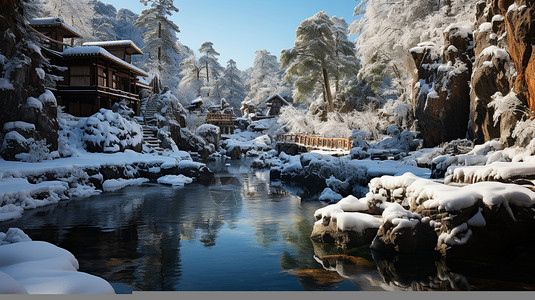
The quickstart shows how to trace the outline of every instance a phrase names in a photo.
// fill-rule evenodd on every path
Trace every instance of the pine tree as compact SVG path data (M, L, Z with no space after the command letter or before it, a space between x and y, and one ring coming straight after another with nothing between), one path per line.
M147 30L143 35L145 46L143 51L149 55L145 68L160 79L164 85L177 86L178 67L180 62L180 54L176 43L177 39L176 34L181 31L175 23L168 19L173 13L180 11L174 5L172 0L140 0L145 6L150 4L150 8L144 10L134 24L139 27L143 27Z
M199 50L202 56L199 60L199 64L201 65L204 70L205 80L204 86L202 89L204 95L212 99L214 103L219 101L222 96L222 84L219 80L221 77L224 69L219 63L217 58L220 54L213 48L213 43L208 41L202 44Z
M246 83L249 88L247 95L243 102L252 105L258 105L274 94L281 94L284 96L289 93L289 88L285 84L281 78L282 74L281 69L276 56L270 54L267 50L263 49L264 50L257 50L250 76Z
M246 95L245 90L245 86L242 80L241 71L237 67L237 63L231 59L227 62L227 66L223 73L222 82L223 88L222 95L227 101L231 105L235 112L239 111L241 104L244 99Z
M201 72L203 68L203 64L202 66L195 57L194 51L190 51L189 56L181 62L180 66L182 70L181 70L180 74L182 78L179 84L179 90L182 96L183 100L190 100L201 96L201 90L204 85L204 83L201 77Z
M281 53L281 59L282 67L288 66L286 73L287 80L296 77L294 94L296 101L303 101L307 96L316 94L318 90L322 90L323 96L327 103L327 111L330 112L334 111L334 105L333 100L336 94L333 96L331 84L333 79L337 81L338 72L345 67L342 63L342 59L337 59L345 55L346 49L343 44L337 45L337 39L341 39L342 33L340 26L336 26L325 12L322 11L303 21L296 30L296 39L294 48L283 50ZM340 37L337 38L337 32Z
M204 66L206 77L206 82L209 83L211 78L214 79L218 78L222 69L219 63L217 58L220 54L214 50L212 42L206 42L201 45L202 46L198 49L202 56L198 61Z
M348 38L348 25L344 18L332 17L331 19L334 25L335 53L336 64L335 81L335 91L338 96L341 92L341 84L355 78L357 75L359 70L359 66L356 54L355 46Z

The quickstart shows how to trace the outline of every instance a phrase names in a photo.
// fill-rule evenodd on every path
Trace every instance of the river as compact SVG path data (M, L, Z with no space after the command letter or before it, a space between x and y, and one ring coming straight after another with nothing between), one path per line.
M257 291L340 290L347 291L370 290L467 290L476 289L535 290L535 278L531 277L519 281L510 274L519 274L514 270L490 278L486 272L474 277L469 268L466 274L455 273L446 268L444 262L436 261L413 263L391 259L379 259L366 247L345 251L313 242L309 238L314 222L314 211L323 206L320 202L303 199L281 187L270 183L269 172L251 170L244 161L216 162L208 164L217 176L213 185L191 184L181 188L152 184L125 188L116 192L108 192L88 198L63 201L58 204L26 211L21 219L0 223L0 233L11 227L21 228L34 240L44 240L69 250L79 260L80 270L102 277L110 282L118 294L136 291Z

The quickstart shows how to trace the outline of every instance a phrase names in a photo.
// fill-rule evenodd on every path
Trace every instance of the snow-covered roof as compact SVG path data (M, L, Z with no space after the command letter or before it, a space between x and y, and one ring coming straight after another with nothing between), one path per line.
M274 99L275 98L280 98L283 102L283 103L287 105L291 105L286 99L279 94L275 94L273 95L264 101L264 103L266 103Z
M75 56L95 56L99 55L111 60L118 64L123 66L131 70L138 75L145 76L145 77L150 76L145 71L117 57L108 52L107 50L101 47L95 46L80 46L76 47L67 48L63 53L64 57Z
M77 37L82 38L82 36L80 32L76 29L70 25L65 22L62 18L56 17L50 17L46 18L37 18L31 19L29 20L29 24L33 27L53 27L60 26L69 32L74 36L72 37Z
M191 104L203 103L202 97L199 97L194 99L191 101Z
M143 54L142 50L132 41L130 40L116 40L114 41L105 41L87 42L83 43L83 46L98 46L106 48L111 47L132 48L136 54Z

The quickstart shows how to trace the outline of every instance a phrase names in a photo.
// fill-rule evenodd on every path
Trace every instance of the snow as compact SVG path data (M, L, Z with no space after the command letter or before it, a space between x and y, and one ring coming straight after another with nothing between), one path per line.
M499 15L494 15L492 19L492 22L497 22L504 21L505 19L503 15L501 15L497 14Z
M330 205L319 209L315 211L314 215L317 221L323 218L329 218L333 217L336 213L341 212L362 212L368 210L368 204L366 199L358 199L355 197L350 195L350 196L344 198L339 201L335 204Z
M461 27L457 24L452 24L445 28L444 31L445 32L451 33L449 34L453 36L458 36L466 39L470 35L472 34L472 28L468 27Z
M384 175L392 175L392 176L405 174L405 173L409 172L419 177L424 178L430 178L431 172L430 170L425 168L421 168L404 164L399 161L386 160L382 161L372 160L351 160L350 163L352 165L356 168L363 168L367 169L368 175L372 177L378 177Z
M418 178L412 174L408 173L401 176L385 176L373 179L370 183L370 191L378 192L382 189L395 190L402 187L405 191L405 198L412 208L421 204L427 209L443 207L446 211L455 212L473 206L480 200L489 207L504 207L509 213L513 220L515 220L514 215L510 208L511 204L518 207L529 207L535 204L535 192L519 185L496 182L482 182L461 187L457 186L444 184L431 180ZM383 215L384 219L389 217Z
M16 121L12 122L6 122L3 127L3 130L7 132L7 131L11 131L16 129L27 130L25 131L35 130L35 125L33 124L21 121Z
M466 244L467 240L468 241L472 234L472 230L469 228L467 223L462 223L462 224L452 229L449 233L445 232L440 235L438 239L439 243L444 243L451 246L456 245L461 245Z
M509 59L510 61L510 57L507 51L496 46L493 45L486 48L481 52L479 56L481 57L484 56L493 56L499 59L508 61Z
M140 185L144 183L149 182L149 179L145 178L137 178L135 179L109 179L103 182L103 191L107 192L108 191L116 191L121 189L127 186L136 185Z
M95 46L79 46L65 49L63 53L64 56L78 56L97 55L101 55L125 67L135 71L140 75L147 77L150 76L145 71L117 57L108 52L107 50L101 47Z
M446 182L458 182L471 183L488 180L506 181L516 177L531 177L535 176L535 162L493 162L484 166L475 166L459 167L448 171L448 175L446 178Z
M23 136L19 133L15 131L9 131L4 137L4 143L9 140L15 141L19 143L19 144L23 144L28 142L28 140Z
M78 30L66 23L64 21L62 18L54 17L49 17L45 18L38 18L30 19L29 21L30 25L38 26L49 25L62 26L70 31L76 35L80 37L82 36L80 32Z
M485 22L480 25L478 30L481 32L492 32L492 23L489 22Z
M65 198L65 193L68 189L68 185L66 182L54 181L48 181L35 184L29 183L27 179L19 178L8 178L0 181L0 221L17 218L21 216L24 209L29 209L43 206L57 202ZM42 200L34 199L34 195L46 193L49 195Z
M321 194L319 198L320 201L331 202L337 202L343 198L341 195L335 192L330 188L325 188L323 192Z
M139 54L143 54L143 53L139 47L137 47L133 41L129 40L116 40L114 41L105 41L89 42L85 42L81 45L84 46L97 46L101 47L112 46L128 46L134 48Z
M182 175L168 175L158 178L158 183L163 184L175 186L184 186L185 184L189 184L193 182L193 179L189 177Z
M45 90L45 92L39 96L39 99L43 104L48 103L52 103L54 107L57 103L56 99L53 93L49 90Z
M33 241L24 240L0 246L0 293L58 294L115 294L111 285L103 279L83 272L78 272L79 264L75 257L68 251L46 242Z
M26 106L29 107L35 108L39 110L42 110L43 106L42 102L37 99L33 97L29 97L26 102Z
M35 68L35 70L38 76L41 80L45 79L45 75L46 75L44 70L41 68Z
M81 140L85 142L86 146L93 145L98 145L103 146L104 152L117 152L129 147L134 147L142 143L142 128L138 123L130 121L124 118L119 114L106 109L101 109L99 112L88 118L81 119L78 126L80 126L83 133L82 134Z
M3 90L10 90L14 89L14 88L13 84L8 80L10 79L4 78L0 78L0 89Z
M479 208L479 212L466 222L468 223L467 224L473 227L485 227L486 225L486 221L483 216L481 212L483 208Z
M368 214L355 212L347 213L349 212L338 212L333 216L337 221L337 228L342 231L352 231L360 233L364 233L366 229L372 228L377 229L382 225L382 219Z

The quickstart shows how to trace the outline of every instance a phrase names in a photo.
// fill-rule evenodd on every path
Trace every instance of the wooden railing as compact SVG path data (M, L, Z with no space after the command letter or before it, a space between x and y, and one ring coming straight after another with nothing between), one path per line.
M213 122L224 123L233 123L233 120L232 115L228 114L220 114L214 113L211 113L207 114L207 122L209 123Z
M281 135L279 141L286 142L295 143L303 146L316 148L322 149L335 150L333 149L350 151L351 149L353 140L345 138L327 138L315 136L307 135L291 134Z

